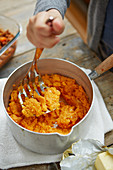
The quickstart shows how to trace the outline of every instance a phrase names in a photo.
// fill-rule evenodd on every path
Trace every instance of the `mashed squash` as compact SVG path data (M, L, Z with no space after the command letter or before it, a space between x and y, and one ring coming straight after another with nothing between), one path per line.
M33 98L29 93L28 97L23 96L24 102L23 100L23 105L20 104L18 97L18 91L20 87L16 90L13 90L11 94L11 98L7 110L12 119L21 126L29 130L41 133L52 133L57 132L64 135L69 133L73 125L74 125L80 121L87 113L90 107L90 103L87 95L82 86L78 85L76 81L74 79L57 74L54 74L48 75L47 74L42 76L44 83L49 87L44 89L46 90L40 94L42 95L38 95L34 89L33 94ZM46 112L49 108L50 112L46 114ZM39 90L38 82L36 79L37 86Z

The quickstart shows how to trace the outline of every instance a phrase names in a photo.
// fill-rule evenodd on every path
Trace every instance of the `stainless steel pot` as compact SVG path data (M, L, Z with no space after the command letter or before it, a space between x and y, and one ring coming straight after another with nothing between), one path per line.
M3 90L3 101L5 112L7 116L8 123L11 130L12 134L17 141L23 146L28 149L35 152L43 154L58 154L64 152L71 144L77 140L78 140L79 134L79 126L82 126L82 122L86 120L92 108L94 100L94 91L92 83L90 77L95 78L95 74L97 77L99 72L100 75L100 69L103 73L103 70L101 70L101 67L98 67L96 71L92 72L88 77L82 70L79 66L68 61L61 59L40 59L38 62L38 66L41 73L42 74L49 74L56 73L76 79L77 83L81 85L82 85L86 92L88 96L91 103L90 109L89 110L85 117L79 122L75 125L73 126L71 132L67 135L63 135L56 133L47 133L49 134L33 132L24 128L20 126L15 122L14 122L8 114L6 110L8 106L11 90L12 92L12 87L13 83L18 85L19 81L23 78L29 68L31 64L31 62L26 63L21 66L14 71L8 78L8 79ZM113 62L113 58L112 56L112 60ZM113 65L109 67L113 67ZM106 68L105 71L107 70Z

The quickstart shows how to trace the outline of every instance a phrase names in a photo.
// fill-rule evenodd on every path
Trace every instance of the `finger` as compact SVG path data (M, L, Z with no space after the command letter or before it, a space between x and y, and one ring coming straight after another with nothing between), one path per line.
M39 28L40 31L40 34L47 37L53 34L55 35L59 35L63 32L65 27L64 22L63 20L59 18L55 18L52 22L52 24L48 25L50 24L46 24L44 25L37 29L37 32Z
M50 25L46 23L49 17L50 16L45 15L47 16L43 15L42 17L38 17L35 19L34 26L35 34L38 35L39 34L43 36L47 36L46 37L51 35L52 33L52 27Z
M60 40L60 38L52 35L52 36L47 37L39 35L37 40L36 38L35 40L34 36L33 36L28 32L27 36L29 41L34 45L39 48L50 48L57 44Z
M47 33L50 32L51 28L48 24L46 24L47 19L48 21L49 15L48 16L46 12L42 12L37 15L33 16L29 19L28 28L29 26L32 30L33 31L35 32L36 31L42 34L42 36L45 31L45 34L49 34Z
M54 34L59 35L63 32L65 27L64 22L61 18L58 18L54 19L52 23L53 29Z
M50 36L52 37L47 37L45 40L45 37L43 37L44 39L43 38L41 42L43 42L43 44L39 44L43 46L43 48L51 48L57 44L60 40L60 38L55 36Z

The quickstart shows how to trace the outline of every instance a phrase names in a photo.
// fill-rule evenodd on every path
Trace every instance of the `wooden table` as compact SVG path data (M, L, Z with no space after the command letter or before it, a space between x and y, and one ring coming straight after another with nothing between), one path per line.
M1 0L0 3L1 7L0 9L0 13L15 19L22 25L22 30L23 30L19 38L18 39L17 48L15 54L11 59L0 71L0 78L4 78L8 76L13 70L22 64L32 59L34 55L35 49L35 47L27 40L26 35L26 26L28 22L29 17L32 16L35 6L36 1L34 0L14 0L7 0ZM41 57L42 58L50 58L48 57L56 58L60 58L71 61L76 64L85 68L91 69L91 70L95 68L100 62L100 61L96 55L85 45L80 36L77 32L68 21L65 17L65 23L66 27L64 32L61 36L60 35L61 39L60 43L53 48L51 49L45 49ZM107 73L95 80L95 82L98 86L102 95L108 110L113 120L113 73L112 73L108 71ZM44 170L50 169L50 168L54 170L53 164L43 164L45 165L34 165L25 167L15 168L11 168L11 170L16 170L20 169L25 170L35 169ZM110 132L106 134L105 135L105 144L110 146L113 142L113 131ZM54 164L55 166L57 165L57 169L60 169L58 164Z

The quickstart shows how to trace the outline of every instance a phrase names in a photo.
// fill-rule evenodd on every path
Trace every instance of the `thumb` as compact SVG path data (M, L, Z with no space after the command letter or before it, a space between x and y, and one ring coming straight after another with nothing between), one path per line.
M58 35L62 33L63 32L65 27L64 22L61 18L55 18L52 23L53 33L54 34Z

